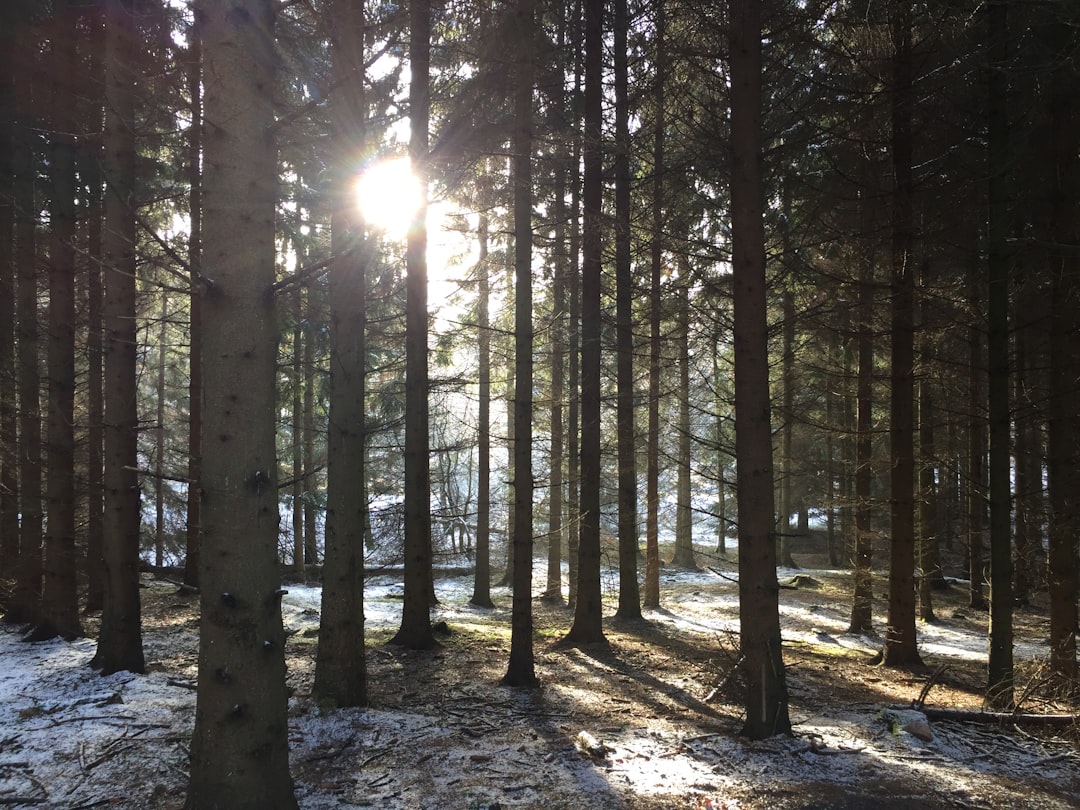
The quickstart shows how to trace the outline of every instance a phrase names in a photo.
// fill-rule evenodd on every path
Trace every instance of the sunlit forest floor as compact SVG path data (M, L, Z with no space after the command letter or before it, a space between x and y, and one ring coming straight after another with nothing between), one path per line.
M510 647L509 591L495 587L496 610L470 608L470 577L438 579L440 649L415 653L386 645L400 616L400 585L389 575L371 579L366 590L371 707L331 712L309 698L318 636L318 584L289 584L283 614L289 636L290 746L297 796L305 810L328 808L631 808L931 808L1080 807L1080 729L929 719L909 707L926 689L925 708L982 709L987 614L970 608L964 583L934 593L939 623L919 626L924 669L893 671L868 663L881 638L845 634L850 611L850 571L827 569L814 542L796 548L800 570L781 570L781 614L794 734L752 743L737 736L742 722L738 661L737 564L701 550L702 570L662 572L662 608L631 624L605 618L606 645L570 649L559 643L573 619L567 607L534 600L538 691L499 687ZM199 598L148 576L143 593L148 674L98 677L86 667L95 649L91 639L23 645L13 627L0 634L0 805L180 809L186 780L187 745L193 722ZM1016 614L1017 694L1025 713L1070 714L1078 709L1045 672L1047 617L1043 593ZM883 633L885 579L875 587L875 620ZM607 571L604 588L614 607L617 579ZM544 588L543 563L537 560L536 594Z

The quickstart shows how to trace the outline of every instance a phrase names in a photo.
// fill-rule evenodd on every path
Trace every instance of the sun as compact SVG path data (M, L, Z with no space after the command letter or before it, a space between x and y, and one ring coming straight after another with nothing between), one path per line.
M366 224L384 232L392 238L404 238L415 214L422 203L422 190L419 180L412 171L408 156L380 160L368 166L357 179L355 190L359 210Z

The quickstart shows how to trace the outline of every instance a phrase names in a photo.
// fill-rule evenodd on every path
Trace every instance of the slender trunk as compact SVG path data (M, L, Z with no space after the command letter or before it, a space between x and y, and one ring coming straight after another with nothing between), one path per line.
M913 234L912 123L913 101L911 40L912 18L911 0L894 0L891 24L893 44L892 133L894 179L891 270L892 318L890 429L891 480L889 606L885 641L882 653L885 665L905 667L920 664L915 626L916 614L914 572L916 551L914 495L915 489L914 423L914 317L915 273L912 258Z
M514 435L513 471L515 503L513 593L511 645L507 670L502 680L505 685L519 687L537 687L539 683L535 672L532 607L533 525L532 418L533 403L532 240L532 185L534 49L535 8L532 0L518 0L514 10L518 48L515 65L513 152L513 197L515 274L514 321L515 350Z
M603 158L601 144L602 106L602 64L604 7L603 0L585 0L584 39L585 43L584 160L581 295L581 412L579 532L579 567L574 622L565 640L574 643L603 642L600 570L601 397L601 327L602 223L601 219Z
M638 580L638 535L636 445L634 418L635 391L634 386L633 276L631 262L631 196L627 34L629 26L627 0L613 0L613 19L615 80L615 230L617 415L618 517L618 534L620 585L617 616L622 619L641 618L641 604Z
M49 171L53 189L50 207L49 292L47 357L48 383L48 468L46 478L46 512L41 611L29 640L44 640L58 635L69 639L82 634L78 616L75 534L74 403L75 377L74 348L75 308L75 157L74 82L78 36L75 25L76 10L68 0L58 0L53 7L54 35L51 42L53 66L52 109Z
M644 595L644 607L656 609L660 606L659 574L660 570L659 537L659 465L661 342L661 288L663 261L665 139L666 25L666 1L658 0L656 12L654 97L653 158L653 177L651 209L649 313L649 347L646 524L646 569Z
M427 163L430 102L430 1L419 0L409 5L411 78L409 87L410 131L409 152L413 171L418 175L422 198L408 229L406 261L406 402L404 499L405 503L405 594L401 625L393 642L412 649L428 649L435 645L430 622L432 562L431 553L429 426L428 421L428 351L427 262Z
M761 5L753 0L730 0L731 137L731 173L734 309L736 456L738 475L740 628L745 690L743 734L755 740L790 732L785 669L782 654L776 577L775 514L768 367L762 143Z
M689 368L689 262L680 259L678 331L678 362L679 382L678 405L678 471L676 495L676 516L675 547L670 566L692 570L697 568L693 545L693 517L691 503L691 438Z
M477 499L476 556L473 593L469 603L480 607L489 608L494 607L490 593L490 506L491 500L490 465L490 343L489 302L488 223L486 214L481 213L477 232L478 246L477 272L478 276L478 319L477 334L479 358L478 423L478 476Z

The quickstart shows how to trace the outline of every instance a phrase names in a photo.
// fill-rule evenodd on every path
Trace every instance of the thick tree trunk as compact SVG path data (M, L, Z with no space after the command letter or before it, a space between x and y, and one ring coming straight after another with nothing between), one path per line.
M741 646L746 687L743 733L754 740L791 731L779 621L776 573L775 519L768 365L762 148L761 5L753 0L730 0L730 21L732 218L733 264L737 490L739 521L739 582Z
M885 665L905 667L920 664L915 627L916 613L914 575L915 560L914 385L914 270L912 256L913 237L912 122L913 101L911 39L912 13L910 0L893 0L891 25L893 42L892 137L894 178L891 273L892 278L890 444L892 465L891 484L889 604L883 659Z
M46 477L46 514L41 609L29 640L43 640L59 635L70 639L82 634L78 613L75 536L74 401L75 379L74 344L75 314L75 198L77 193L75 171L75 96L71 83L75 81L78 37L74 5L65 0L53 4L52 70L52 140L49 158L49 171L53 189L50 207L49 294L47 355L48 397L48 469Z
M679 357L678 362L679 379L678 408L678 473L676 495L676 516L675 547L670 566L692 570L697 568L693 545L693 518L691 500L691 438L689 368L689 262L681 261L679 285L678 344Z
M205 244L208 292L205 301L204 356L205 434L202 483L203 511L198 688L187 810L296 808L288 759L284 646L277 547L278 520L275 433L277 350L276 316L273 295L275 242L274 223L278 184L275 148L269 136L274 121L273 94L275 63L272 3L267 0L240 0L228 9L208 0L197 7L203 25L205 64Z
M136 53L140 43L131 0L111 0L106 25L106 103L104 165L106 185L103 255L104 264L105 466L104 555L107 583L100 635L93 665L107 674L122 670L141 672L146 668L142 646L139 570L141 516L138 459L136 233L135 191L136 183L134 127L137 72Z

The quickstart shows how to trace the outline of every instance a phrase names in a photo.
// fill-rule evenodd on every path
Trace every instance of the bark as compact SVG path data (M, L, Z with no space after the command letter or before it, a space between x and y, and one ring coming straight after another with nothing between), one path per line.
M507 670L502 680L503 685L534 688L540 685L535 672L532 607L533 524L532 421L533 398L532 243L532 185L534 48L535 8L532 0L518 0L512 13L518 50L514 68L514 125L512 141L515 289L514 308L515 367L513 468L514 486L514 552L511 645Z
M53 36L51 42L51 140L49 152L49 173L53 188L50 208L49 289L47 357L48 397L47 405L48 465L45 491L47 522L44 545L41 610L29 640L44 640L58 635L69 639L81 635L78 613L75 536L74 403L75 376L74 347L75 307L75 203L76 191L74 133L76 129L74 82L78 41L75 8L68 2L61 0L53 5Z
M302 582L305 578L304 500L303 411L303 308L304 289L301 285L295 290L292 297L293 313L291 382L292 386L291 409L291 435L292 487L291 520L293 571ZM335 208L342 204L338 201ZM331 275L334 268L332 264Z
M432 569L431 548L429 435L428 428L428 365L427 245L426 217L428 132L430 103L430 3L426 0L410 3L410 56L411 74L409 94L410 124L409 152L413 170L419 178L422 197L408 232L406 262L406 374L405 477L404 488L405 510L405 556L404 601L401 625L392 642L411 649L429 649L435 645L430 619Z
M8 623L30 623L37 619L41 594L43 514L42 459L39 355L41 351L38 303L38 262L35 218L28 213L36 210L35 191L36 169L32 145L30 124L35 97L33 77L24 77L15 87L15 104L17 120L22 124L14 137L12 156L16 218L14 227L16 275L17 380L19 395L19 462L18 469L21 521L19 527L19 554L13 594L4 616ZM28 26L24 36L15 46L17 59L32 63L34 50L39 46L37 30Z
M793 460L793 406L795 381L794 364L795 316L794 299L789 278L784 284L782 295L783 334L781 440L780 503L778 529L780 534L779 547L779 565L790 568L796 567L791 552L791 532L790 519L794 509L792 496ZM785 235L785 244L790 239ZM788 198L785 193L785 205ZM785 245L785 251L791 246Z
M19 556L18 453L16 379L15 309L16 283L14 256L14 230L15 226L13 149L15 112L15 82L13 53L17 20L15 8L6 4L0 11L0 380L4 381L0 389L0 571L6 579L14 569ZM9 596L6 587L0 595L0 611L8 608Z
M657 609L660 605L659 575L660 567L659 542L659 464L661 345L661 284L663 265L665 117L666 49L666 1L658 0L656 10L654 100L654 123L652 135L653 176L651 208L649 312L649 352L646 496L646 563L644 607Z
M186 807L190 810L251 810L270 807L282 810L296 807L288 761L287 704L280 582L277 558L277 463L275 449L277 346L275 302L273 298L277 167L272 131L275 62L272 3L267 0L241 0L227 9L209 0L196 5L204 37L205 79L204 248L208 273L203 339L205 408L202 482L203 528L199 578L201 611L197 702Z
M1051 236L1056 248L1051 255L1052 288L1051 299L1050 372L1051 384L1048 427L1048 471L1050 518L1047 580L1050 593L1050 665L1054 672L1074 682L1078 676L1077 652L1078 596L1080 585L1077 550L1080 527L1080 411L1077 400L1080 389L1080 334L1077 330L1080 308L1078 282L1080 258L1075 248L1080 235L1080 162L1075 149L1080 132L1080 108L1076 101L1080 82L1072 53L1076 42L1067 35L1068 24L1052 23L1046 37L1055 61L1050 89L1051 145L1054 183L1052 191Z
M104 555L107 585L97 652L92 663L105 674L123 670L142 673L146 667L142 648L139 582L139 561L141 520L138 463L137 353L135 163L134 121L137 74L136 52L141 40L135 25L132 0L112 0L106 22L106 106L104 164L106 184L103 254L104 272L105 457Z
M478 388L478 468L476 554L473 592L470 603L479 607L494 608L490 593L490 510L491 496L490 473L491 468L490 427L490 342L489 303L490 293L488 251L488 223L486 214L481 214L477 232L478 246L478 328L479 377Z
M615 0L613 4L616 139L614 161L615 183L615 225L617 420L619 590L618 617L622 619L641 618L641 604L638 580L638 536L636 446L634 415L635 392L634 387L633 277L631 262L631 196L627 34L628 22L627 0Z
M854 634L870 634L874 632L872 617L873 604L872 569L873 538L872 531L873 429L872 400L874 365L874 349L871 330L874 307L874 293L872 283L875 258L873 250L868 247L867 254L861 262L858 286L857 369L855 404L856 430L855 434L854 505L855 536L854 541L854 581L852 609L848 632ZM865 192L861 200L864 232L871 233L874 215Z
M670 565L674 567L695 570L697 566L693 545L693 517L691 505L691 438L689 367L689 263L680 259L678 334L678 362L679 382L678 405L678 471L676 497L676 516L675 547Z
M202 209L201 160L203 136L202 95L202 53L199 15L195 15L193 24L188 34L187 77L190 99L191 121L188 132L187 174L189 185L189 212L188 259L191 275L189 302L189 389L187 491L184 584L198 587L199 555L201 532L202 380L202 327L203 287L201 278L202 234Z
M893 0L891 25L893 43L892 136L894 178L891 265L891 341L890 453L892 461L890 527L891 531L888 622L882 655L885 666L907 667L920 664L915 627L916 612L914 578L915 557L914 474L914 272L912 257L913 238L912 119L913 103L911 39L912 13L910 0Z
M755 740L791 731L779 622L776 572L775 515L768 368L762 144L761 5L751 0L730 0L731 135L731 171L734 315L736 454L738 473L740 631L746 689L743 734Z
M990 553L990 608L987 697L992 708L1007 709L1013 705L1013 582L1011 508L1011 435L1009 352L1009 261L1006 251L1008 204L1008 167L1011 163L1007 99L1008 83L1005 73L1008 56L1008 0L995 0L987 5L989 58L990 63L987 88L989 203L987 230L988 244L988 370Z
M331 99L335 166L330 252L335 258L330 270L330 393L328 426L327 497L321 618L313 693L337 706L364 706L367 702L363 585L364 569L364 535L368 510L367 499L356 494L365 492L366 460L366 324L367 252L353 194L352 171L355 155L363 152L366 140L364 49L366 28L364 0L336 0L333 11L335 37L331 43L336 90Z
M569 643L604 643L600 579L601 379L601 251L602 156L601 143L602 100L603 0L584 0L585 79L583 156L584 160L581 295L581 381L580 406L581 431L580 452L579 553L578 583L573 624L566 638Z

